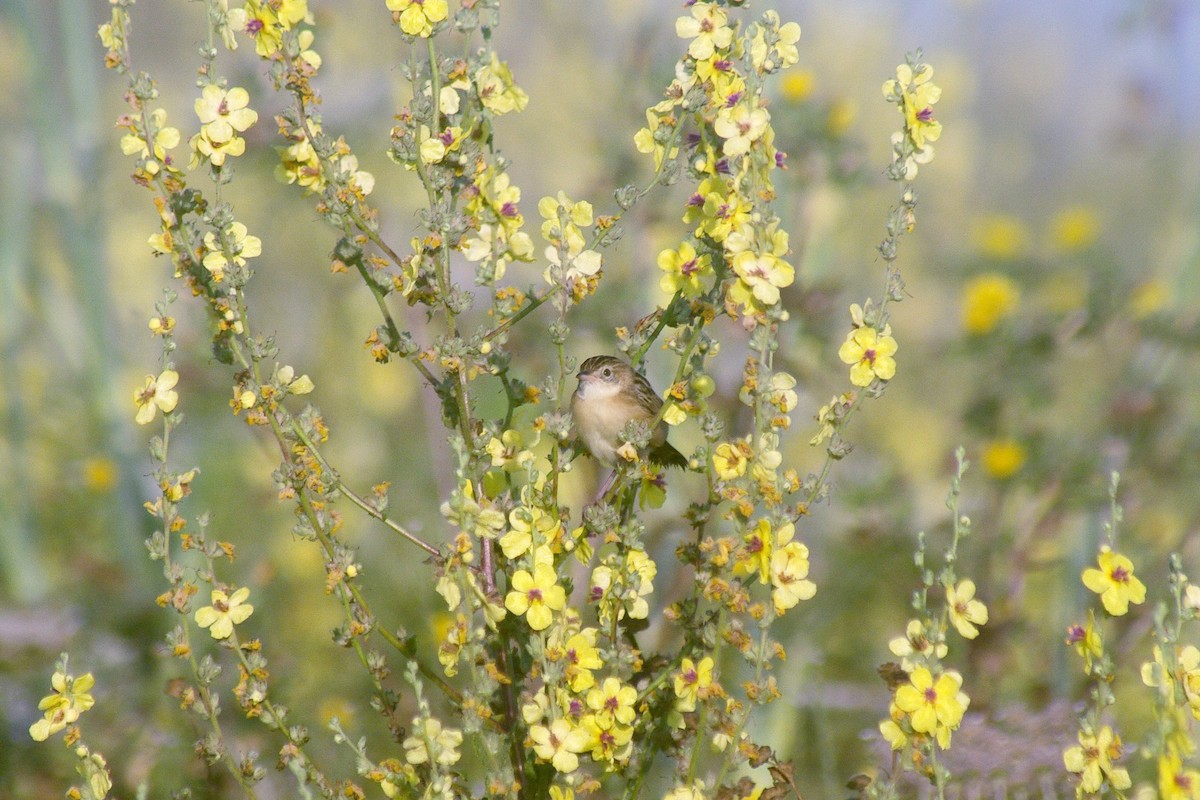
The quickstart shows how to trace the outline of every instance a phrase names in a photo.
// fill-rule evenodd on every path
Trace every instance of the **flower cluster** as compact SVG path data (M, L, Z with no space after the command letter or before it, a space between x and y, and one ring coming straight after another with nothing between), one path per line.
M35 722L29 729L30 736L36 741L42 741L74 724L81 714L94 706L95 701L90 692L96 681L90 672L78 677L66 673L66 655L60 659L59 667L52 676L51 683L54 692L40 700L38 707L43 713L43 717Z
M970 534L970 520L958 513L959 487L967 464L961 447L957 453L958 469L946 504L953 515L953 538L946 552L945 565L936 573L922 569L922 588L913 596L917 615L908 621L904 635L890 640L889 649L901 662L885 664L880 670L892 692L888 718L880 723L879 731L907 769L912 769L925 776L941 790L949 776L937 757L937 750L949 750L953 732L959 728L971 700L962 689L963 679L961 673L944 665L950 650L947 635L952 628L965 640L974 640L989 617L987 606L975 597L976 587L972 580L955 578L954 569L959 543ZM923 535L919 541L916 563L922 567L925 562L925 541ZM930 605L930 591L942 589L940 608Z
M538 211L542 218L541 235L548 244L543 254L550 266L545 270L544 277L549 284L563 287L567 296L576 303L594 291L601 275L602 258L599 252L590 248L582 230L593 225L593 208L587 201L573 201L560 191L556 197L543 197L538 204Z
M886 100L896 105L904 119L902 130L892 135L893 163L889 174L910 181L916 176L919 166L928 163L934 155L931 144L941 136L942 124L934 118L933 106L941 97L941 88L932 83L933 67L921 60L921 54L918 50L907 62L897 67L896 77L883 83L882 91Z
M634 139L639 151L653 156L656 170L683 154L696 187L689 200L683 221L694 226L693 239L659 255L662 288L697 303L703 300L724 302L727 311L764 319L768 309L779 315L780 290L794 283L795 269L786 259L790 252L787 235L768 205L774 194L770 173L783 163L783 155L773 147L774 133L763 93L763 76L797 63L798 24L782 24L776 12L767 12L743 34L729 21L726 9L714 3L697 2L675 23L678 36L688 41L687 53L677 66L677 77L667 89L666 98L647 111L647 124ZM696 132L684 135L685 125L693 126Z
M200 97L195 102L195 112L201 123L200 131L190 139L189 144L194 152L190 168L194 169L203 158L217 168L224 166L226 158L240 156L245 152L245 139L238 135L256 123L258 118L257 112L248 107L249 95L245 89L237 87L227 90L216 84L208 84L203 89Z

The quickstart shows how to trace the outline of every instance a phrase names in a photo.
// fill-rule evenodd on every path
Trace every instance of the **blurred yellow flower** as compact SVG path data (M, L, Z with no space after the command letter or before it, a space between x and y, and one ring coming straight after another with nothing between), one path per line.
M998 480L1004 480L1013 476L1023 467L1027 457L1026 448L1018 441L1008 438L1001 438L988 441L984 446L981 457L983 469L990 476Z
M1015 259L1028 253L1030 239L1028 231L1024 224L1017 218L1005 215L989 215L978 221L974 236L976 245L983 256L1000 259Z
M965 329L969 334L979 335L990 333L1004 319L1012 315L1016 310L1020 297L1020 290L1010 278L997 273L985 273L974 278L964 287L962 321Z
M1160 279L1150 279L1135 287L1129 299L1129 306L1130 312L1135 319L1143 319L1159 312L1166 306L1170 298L1170 290L1166 283Z
M796 69L788 72L782 78L781 87L784 98L792 102L801 102L809 98L814 91L816 80L814 71L807 69Z
M1084 249L1093 244L1099 234L1099 221L1094 209L1082 206L1061 210L1052 220L1052 231L1054 246L1063 251L1076 251Z
M857 105L849 99L838 99L831 104L827 112L826 129L829 135L836 138L845 135L857 118Z
M1185 768L1178 753L1171 751L1159 757L1158 764L1158 771L1159 799L1164 800L1197 800L1200 796L1200 772Z
M1082 581L1088 589L1100 595L1106 611L1115 617L1127 613L1129 603L1139 604L1145 601L1146 588L1142 582L1134 576L1134 566L1127 557L1113 551L1107 546L1103 546L1098 558L1098 568L1085 569L1082 574Z
M409 764L416 765L430 761L429 744L434 746L433 760L442 765L452 765L458 762L461 756L459 748L463 740L462 732L452 728L444 728L439 720L431 718L423 720L417 717L413 722L413 735L404 740L405 759Z
M99 493L107 493L115 487L119 472L116 464L112 459L105 456L93 456L85 461L83 465L83 483L88 490Z

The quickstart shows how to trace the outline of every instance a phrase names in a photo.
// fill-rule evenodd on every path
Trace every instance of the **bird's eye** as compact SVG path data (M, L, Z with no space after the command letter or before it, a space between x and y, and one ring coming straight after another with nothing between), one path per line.
M602 370L602 375L604 378L608 378L612 377L612 371L611 367L604 367Z

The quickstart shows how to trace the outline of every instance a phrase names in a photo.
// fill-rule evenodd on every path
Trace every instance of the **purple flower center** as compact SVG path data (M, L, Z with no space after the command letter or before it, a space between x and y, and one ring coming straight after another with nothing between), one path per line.
M701 207L704 203L704 197L698 193L695 193L690 196L686 204L691 207Z
M247 33L252 37L256 37L260 33L264 26L263 21L257 18L253 18L247 22L246 29Z
M685 277L691 277L698 269L698 259L693 258L680 265L681 274Z
M863 360L873 365L877 355L875 349L865 349L863 355Z
M937 699L937 691L932 687L930 687L925 690L924 695L925 698L928 703L932 704L936 703Z
M528 599L534 603L543 601L543 595L540 589L535 588L529 590L528 595Z
M1114 582L1121 583L1127 583L1131 574L1123 567L1119 566L1113 569L1111 573L1111 577Z
M514 217L518 215L518 210L516 206L513 202L510 201L503 204L500 210L501 215L505 217Z
M928 106L917 113L917 119L922 122L928 122L932 120L934 112L931 106Z

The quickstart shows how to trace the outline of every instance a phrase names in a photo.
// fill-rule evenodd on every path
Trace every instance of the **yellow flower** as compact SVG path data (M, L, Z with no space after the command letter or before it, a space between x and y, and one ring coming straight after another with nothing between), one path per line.
M1145 601L1146 589L1143 583L1135 577L1133 564L1128 558L1111 550L1108 546L1103 546L1098 558L1098 568L1085 569L1082 574L1082 581L1088 589L1100 595L1106 611L1113 616L1121 616L1128 612L1129 603L1139 604Z
M420 147L420 155L423 162L427 164L435 164L441 162L449 152L459 151L463 135L461 127L457 126L448 127L436 134L431 133L427 126L421 126L420 133L421 142Z
M484 106L493 113L499 115L514 111L520 112L528 105L528 95L515 84L511 71L507 63L499 60L493 52L491 62L483 66L475 72L475 81L479 97Z
M204 245L207 252L202 261L204 266L213 276L214 280L220 281L231 262L238 267L245 266L247 258L258 257L262 251L261 238L248 234L247 226L238 221L234 221L221 232L220 240L212 230L204 234Z
M735 302L747 308L763 308L777 304L780 299L780 289L791 285L794 280L795 270L791 264L772 253L756 253L752 251L742 251L734 257L732 267L740 280L730 289L730 298Z
M537 563L532 574L525 570L518 570L513 576L511 582L512 590L507 593L504 606L511 612L519 616L524 615L531 628L536 631L544 630L552 623L554 611L560 611L565 607L566 597L563 588L556 583L556 574L550 565L543 563Z
M422 720L418 717L413 720L413 735L404 740L405 759L409 764L416 765L430 762L429 744L433 745L434 753L433 760L442 765L451 765L458 762L461 755L458 749L463 740L463 732L450 728L444 729L440 721L432 718Z
M249 618L253 612L253 606L245 602L249 596L249 588L243 587L228 595L220 590L212 589L210 601L212 605L200 608L194 614L195 622L202 628L208 628L212 637L218 640L228 638L233 632L233 627Z
M389 10L399 13L399 22L401 30L407 34L427 38L432 34L433 25L446 19L448 14L448 6L446 0L387 0L386 5Z
M616 677L607 677L601 685L588 692L586 699L587 706L593 711L597 725L603 729L613 728L614 724L629 725L633 722L635 715L634 705L637 699L637 691L633 686L625 685Z
M578 766L577 754L586 751L588 743L587 734L582 730L574 727L567 720L559 718L553 721L549 726L534 725L529 728L529 737L533 744L533 750L540 759L551 763L559 773L572 773Z
M800 601L809 599L815 595L817 585L806 579L809 572L809 550L803 543L793 541L784 544L772 554L770 567L772 590L772 601L776 614L781 615Z
M1090 673L1095 660L1103 655L1103 646L1099 631L1095 624L1094 611L1089 609L1087 625L1072 625L1067 630L1066 643L1075 647L1078 654L1084 659L1085 671Z
M1053 241L1060 250L1069 252L1086 249L1096 240L1099 230L1099 222L1094 209L1080 206L1063 210L1056 214L1052 222Z
M988 273L977 276L964 287L962 319L964 328L968 333L976 335L986 334L994 330L1001 321L1011 316L1016 310L1020 296L1019 288L1012 280L1003 275L995 273Z
M1158 776L1159 796L1160 800L1198 800L1200 796L1200 772L1190 769L1185 769L1179 755L1173 750L1159 757L1158 764Z
M1192 714L1196 719L1200 720L1200 649L1193 645L1187 645L1180 651L1179 660L1180 674L1185 696Z
M682 659L680 670L675 676L673 684L675 694L678 699L676 707L680 712L690 712L695 710L696 703L702 691L711 685L713 677L712 673L714 663L712 657L705 657L697 664L690 658Z
M950 620L960 635L967 639L975 639L978 635L978 630L976 626L985 624L988 620L988 610L982 602L974 598L976 587L972 580L966 579L959 582L957 586L946 586L947 604Z
M241 30L254 39L256 52L261 57L268 57L282 48L281 22L275 11L266 0L246 0L244 8L230 11L230 27Z
M911 619L906 625L906 635L889 640L889 649L893 654L902 659L901 665L904 670L910 673L917 668L918 660L941 659L945 657L948 651L948 645L943 641L935 643L928 635L922 622L916 619Z
M153 420L158 409L165 414L172 412L178 404L178 394L174 389L178 381L178 374L172 370L165 370L156 377L152 376L146 376L144 386L134 393L134 401L138 409L135 419L138 424L147 424Z
M713 465L718 477L725 481L731 481L745 474L750 458L752 454L749 443L744 440L736 440L732 442L724 442L716 446L712 457Z
M743 545L739 550L734 572L743 573L751 573L758 572L761 583L766 584L770 580L772 556L777 547L781 548L793 539L794 525L790 522L780 526L778 530L773 532L770 520L762 518L745 533Z
M555 543L561 538L562 530L561 523L536 506L518 505L511 510L508 516L510 531L500 538L499 542L506 558L515 559L526 553L534 545L540 546Z
M203 88L201 97L194 102L195 113L202 124L202 134L210 142L214 144L227 142L234 138L238 132L243 132L255 123L258 117L257 112L247 107L249 100L248 92L244 88L236 87L226 90L215 84L208 84Z
M1099 792L1106 778L1114 789L1120 791L1131 787L1131 781L1126 769L1114 767L1111 761L1120 757L1122 750L1121 741L1108 726L1103 726L1098 733L1093 734L1080 731L1078 735L1079 745L1070 748L1063 753L1064 764L1067 770L1080 776L1080 789L1083 793L1092 794Z
M691 17L681 17L676 20L676 33L679 38L691 39L688 48L688 55L697 60L709 59L717 49L724 50L730 46L733 36L733 31L727 24L726 11L711 3L701 2L693 5L690 10Z
M612 763L626 760L631 753L630 743L632 738L633 730L632 726L616 725L602 726L597 715L593 714L585 717L580 723L580 728L586 735L589 744L584 749L590 749L592 758L597 761L604 761Z
M491 467L500 468L508 472L527 469L534 459L534 453L525 447L523 437L519 431L511 429L505 429L499 438L495 437L491 438L485 448L491 459ZM532 444L536 444L539 437L535 433Z
M981 458L983 468L986 473L997 480L1004 480L1011 477L1020 470L1026 459L1026 449L1021 443L1013 439L1002 438L991 440L985 444Z
M724 107L718 113L713 125L713 131L724 140L723 154L731 157L746 154L754 142L759 140L768 129L770 116L766 109L747 101L738 103L731 107Z
M50 736L64 729L75 722L81 714L91 708L95 701L90 692L95 682L92 673L87 673L78 677L66 674L61 669L53 674L51 682L54 692L40 700L38 707L44 714L43 718L34 723L29 729L30 737L36 741L44 741Z
M950 744L951 732L958 727L969 703L969 698L961 690L962 678L956 671L947 671L938 676L936 681L928 668L920 666L911 673L910 682L898 688L895 695L895 705L910 717L912 729L916 732L935 736L941 749L947 749Z
M657 265L664 273L660 280L660 288L665 292L672 294L678 291L685 297L692 298L697 297L710 289L715 281L715 274L712 268L710 256L697 254L693 246L687 242L683 242L677 250L665 249L658 254Z
M998 259L1013 259L1019 257L1029 250L1029 234L1023 223L1015 217L1004 215L991 215L980 220L975 231L975 239L980 252L985 256Z
M167 114L165 110L160 108L153 111L150 116L155 132L153 146L153 161L150 161L150 149L143 133L135 131L123 136L120 143L122 152L127 155L137 155L148 162L142 167L150 174L157 174L160 164L169 164L170 160L167 151L177 146L180 141L180 133L178 129L165 126Z
M564 646L566 663L565 674L572 691L580 693L589 689L594 685L593 671L601 668L603 664L596 646L597 629L593 628L586 628L568 638Z
M877 378L883 381L889 381L895 374L896 366L893 356L898 348L898 344L890 334L890 326L886 326L881 334L870 327L857 327L850 332L838 351L839 358L845 363L851 365L851 384L860 387L867 387Z
M915 71L907 63L897 66L896 78L883 83L883 94L889 101L896 102L905 117L905 129L916 150L925 150L927 143L935 141L940 137L942 126L933 116L933 106L940 99L941 88L932 83L933 67L927 64L920 64Z

